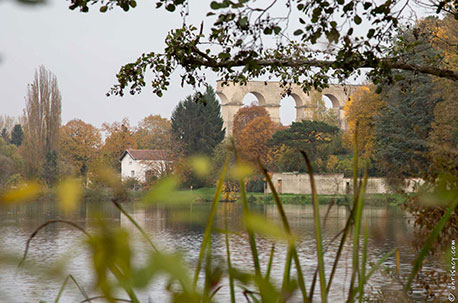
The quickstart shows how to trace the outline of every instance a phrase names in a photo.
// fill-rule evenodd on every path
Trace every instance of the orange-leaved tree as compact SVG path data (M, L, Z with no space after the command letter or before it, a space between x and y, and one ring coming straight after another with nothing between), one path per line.
M119 158L126 149L132 148L136 148L137 146L132 129L129 122L127 118L123 118L122 122L115 122L111 124L105 123L102 126L102 131L106 133L105 143L102 149L104 159L105 163L116 169L120 170L120 165Z
M372 154L375 141L375 128L374 123L375 117L385 105L380 95L376 93L373 86L362 86L351 95L349 100L344 107L345 115L348 125L348 131L344 137L344 142L347 147L352 146L354 134L357 127L358 131L358 150L363 158L369 158Z
M240 136L243 129L253 120L258 117L269 117L269 115L265 108L255 105L243 107L238 110L234 117L233 126L233 133L232 135L236 143L244 142L240 140Z
M272 137L275 130L275 124L271 120L269 116L259 116L250 121L241 131L238 136L237 146L243 159L250 161L255 161L259 158L264 164L268 164L270 158L269 153L270 148L267 143Z
M137 147L141 149L171 149L171 123L169 119L163 118L159 115L149 115L139 122L138 126L135 131L135 139L137 143Z
M69 161L76 170L79 175L86 177L90 167L96 159L100 148L101 148L102 143L100 131L95 127L78 119L75 119L68 122L68 123L61 127L60 132L59 148L62 156Z

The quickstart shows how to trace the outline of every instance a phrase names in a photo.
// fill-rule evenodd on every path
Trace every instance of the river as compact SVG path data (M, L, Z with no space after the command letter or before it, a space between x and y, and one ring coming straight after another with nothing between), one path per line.
M66 217L61 216L52 202L35 202L0 209L0 302L54 302L66 274L71 274L92 297L98 294L94 292L94 274L91 269L90 255L81 232L68 225L60 223L53 224L40 231L31 242L28 259L22 268L17 269L17 263L24 251L27 239L38 226L49 220L67 218L90 232L95 231L98 217L111 226L121 226L130 232L136 256L135 263L142 264L148 247L135 227L109 202L86 202L81 204L79 209ZM180 251L191 267L195 264L209 211L210 203L174 206L145 206L138 202L131 202L123 205L159 247L169 252ZM410 218L397 207L383 206L368 206L364 208L363 220L369 231L368 252L368 263L375 262L395 247L399 247L401 259L401 272L408 273L411 269L411 263L414 255L411 244L413 229ZM297 246L308 288L316 266L315 247L312 206L284 205L293 233L298 236ZM245 270L252 269L252 260L247 238L243 235L242 210L240 203L221 203L217 212L216 227L224 230L224 220L226 216L229 231L242 232L242 236L231 234L230 243L233 266ZM327 277L330 272L339 241L332 238L344 227L349 213L345 206L334 206L330 211L323 230L323 240L326 251L325 260ZM346 297L351 274L351 245L346 245L329 296L331 302L343 302ZM164 280L158 280L146 289L139 291L141 302L168 302ZM373 295L380 291L390 291L402 286L381 273L376 273L365 288ZM276 243L276 248L272 271L272 276L278 280L282 277L286 244ZM261 267L265 271L273 241L258 236L257 244ZM252 205L251 209L280 225L280 218L274 205ZM69 282L59 302L81 302L84 298L73 283ZM213 255L225 257L224 235L215 231L212 236ZM228 284L224 282L223 287L215 297L217 302L229 302ZM395 257L391 257L382 266L395 271L396 265ZM237 288L237 302L246 302L241 291ZM323 204L320 208L320 214L323 218L328 206ZM319 301L318 284L314 301ZM124 293L119 293L120 297L127 298ZM56 268L61 271L49 271ZM292 302L299 301L293 297Z

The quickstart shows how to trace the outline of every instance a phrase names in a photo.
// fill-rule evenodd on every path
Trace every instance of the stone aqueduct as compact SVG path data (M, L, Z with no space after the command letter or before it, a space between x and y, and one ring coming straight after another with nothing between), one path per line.
M265 108L274 122L280 123L280 113L281 101L283 98L282 93L285 89L280 86L280 82L249 81L246 85L231 84L222 86L222 81L218 81L216 92L221 101L222 116L226 130L226 136L231 136L233 127L233 117L243 105L243 99L249 93L253 94L257 99L259 105ZM322 95L326 96L332 101L332 107L336 112L339 118L341 129L346 129L347 125L344 118L344 108L345 104L353 90L360 86L356 85L330 85L330 87L323 90ZM310 94L305 93L297 84L292 86L291 94L296 104L296 121L307 120L313 120L313 114L315 105L312 104Z

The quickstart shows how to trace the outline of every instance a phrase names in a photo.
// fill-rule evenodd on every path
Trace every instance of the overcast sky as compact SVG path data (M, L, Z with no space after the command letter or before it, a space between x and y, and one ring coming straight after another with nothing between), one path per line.
M121 66L136 59L141 53L149 51L161 51L164 45L163 41L168 31L173 27L177 27L182 23L178 14L171 14L154 8L155 1L139 1L138 7L126 13L118 9L102 14L95 9L89 15L67 9L70 2L61 0L49 0L47 5L36 7L19 5L14 1L0 1L0 114L16 116L23 112L27 84L32 82L34 73L37 67L42 64L56 75L63 99L62 106L62 114L63 124L76 117L98 126L105 122L119 121L126 116L134 123L150 114L159 114L168 118L178 102L192 92L190 87L181 88L179 78L175 77L169 90L162 99L153 95L150 88L145 89L143 93L135 96L115 97L106 98L105 94L115 82L115 76ZM210 84L215 85L215 75L209 75Z
M163 41L169 30L180 26L181 19L178 13L171 14L162 9L155 9L155 1L138 1L138 6L126 13L117 8L105 14L99 13L97 7L92 7L91 12L86 14L68 9L69 1L59 0L49 0L45 6L28 6L20 5L14 0L0 0L0 115L18 116L22 114L25 103L27 84L32 82L34 73L38 66L42 64L56 75L63 99L62 106L62 122L65 123L76 117L99 127L103 122L121 121L126 116L134 125L148 114L159 114L164 117L169 117L176 104L193 92L190 87L181 88L178 74L173 76L169 90L160 99L153 94L149 86L141 94L134 96L127 95L123 97L106 97L105 94L116 81L115 75L122 65L133 61L144 52L162 52L164 45ZM191 20L199 25L208 10L209 1L194 1L190 8ZM293 119L295 115L294 103L291 97L287 102L282 102L281 116L283 123ZM216 85L216 75L208 72L207 77L210 85ZM244 99L246 104L253 100L255 96L249 96Z

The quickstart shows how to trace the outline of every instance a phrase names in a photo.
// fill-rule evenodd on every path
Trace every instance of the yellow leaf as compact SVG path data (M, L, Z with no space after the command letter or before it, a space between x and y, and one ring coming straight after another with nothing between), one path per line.
M31 200L35 198L42 193L42 188L38 182L33 181L33 182L24 183L20 184L17 188L9 190L0 194L0 203L8 204L11 203L16 203L25 202Z
M230 168L229 174L232 178L237 179L248 177L252 175L254 171L254 170L253 166L247 163L242 163L235 165Z
M203 177L207 176L210 172L211 168L211 164L208 158L203 156L194 156L190 158L189 157L189 162L192 169L195 172L198 177Z
M77 179L73 178L67 178L58 185L56 193L57 193L58 203L59 208L66 213L69 213L77 208L81 200L82 192L81 182Z

